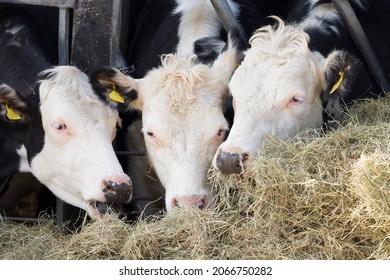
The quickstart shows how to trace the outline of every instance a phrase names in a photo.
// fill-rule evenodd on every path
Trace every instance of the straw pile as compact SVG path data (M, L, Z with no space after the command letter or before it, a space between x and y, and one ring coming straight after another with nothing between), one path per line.
M351 108L345 121L338 129L323 136L315 131L309 131L288 141L270 138L261 150L258 158L248 169L245 175L226 176L210 170L209 175L215 197L215 207L206 211L199 211L192 209L182 209L173 215L156 217L147 221L140 221L131 224L111 215L83 226L81 231L66 235L56 226L41 224L31 226L0 221L0 259L7 259L390 259L390 99L367 101Z

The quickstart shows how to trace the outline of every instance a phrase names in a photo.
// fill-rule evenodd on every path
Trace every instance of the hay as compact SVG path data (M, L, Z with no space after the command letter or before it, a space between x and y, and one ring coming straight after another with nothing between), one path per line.
M76 260L80 259L89 260L103 259L110 260L119 259L120 257L119 253L123 244L124 240L126 240L128 236L129 230L127 225L115 215L110 214L101 219L99 219L91 223L84 225L80 232L69 235L66 242L61 246L56 244L56 249L51 252L51 258L60 259L71 259Z
M209 174L216 207L205 211L183 208L173 215L159 217L130 224L111 215L83 226L80 232L66 234L54 226L42 224L31 226L0 222L0 259L7 259L390 259L390 103L390 98L359 103L350 109L345 120L338 129L323 136L315 131L308 131L286 142L270 137L261 149L259 157L248 169L246 175L223 175L210 169Z
M231 226L227 221L213 216L214 213L210 211L197 211L190 208L179 210L175 215L171 215L153 223L141 222L135 226L122 250L123 258L130 259L196 259L200 260L214 258L218 258L218 249L224 242L225 236Z
M55 244L63 242L64 238L60 230L50 223L40 223L36 225L31 225L16 223L0 221L0 259L14 259L21 260L44 259L50 259L50 252L55 245Z

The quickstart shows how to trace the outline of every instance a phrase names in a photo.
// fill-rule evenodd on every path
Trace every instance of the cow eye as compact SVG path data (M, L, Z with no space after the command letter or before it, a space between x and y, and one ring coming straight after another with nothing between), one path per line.
M145 132L147 136L146 136L148 140L152 142L153 143L158 144L159 142L155 134L151 131L147 131Z
M304 97L295 96L291 98L290 101L292 103L303 103L304 99Z
M219 129L217 135L218 137L222 137L224 135L224 131L226 130L222 129Z
M54 128L59 131L62 131L67 129L67 128L66 124L62 123L56 123L55 125L54 123Z
M156 137L154 133L150 131L147 131L146 134L151 138L155 139Z

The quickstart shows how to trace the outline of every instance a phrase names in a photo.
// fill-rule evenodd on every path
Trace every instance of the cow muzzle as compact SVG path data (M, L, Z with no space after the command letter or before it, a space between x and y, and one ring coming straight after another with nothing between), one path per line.
M120 180L108 179L103 182L104 187L102 190L107 203L127 203L131 200L133 192L133 188L131 180L129 178L126 182L122 179Z
M104 214L110 211L114 212L120 215L124 214L123 208L121 204L129 203L132 198L133 192L133 188L131 180L128 176L124 175L125 176L119 176L107 178L102 182L102 191L106 202L96 201L91 201L90 204L93 209L97 210L100 214Z
M247 163L250 158L250 154L245 152L236 151L232 152L226 152L220 149L219 150L216 155L216 157L214 163L214 167L224 174L241 174L244 172L246 163Z

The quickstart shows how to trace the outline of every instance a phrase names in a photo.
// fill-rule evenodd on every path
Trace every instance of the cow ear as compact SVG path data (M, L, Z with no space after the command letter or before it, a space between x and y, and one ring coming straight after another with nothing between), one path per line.
M228 31L228 39L221 51L221 52L215 60L212 67L218 75L223 83L228 83L232 75L235 70L240 64L244 58L243 50L247 49L247 43L239 28L233 27Z
M194 44L194 52L198 59L200 63L207 64L212 64L216 59L222 51L225 45L225 42L217 37L206 37L204 38L198 39Z
M333 120L339 120L345 103L351 96L352 87L361 68L362 64L360 61L351 54L345 51L334 51L329 54L325 61L323 72L325 73L325 82L323 88L323 92L321 96L322 103L324 110L324 121Z
M18 94L18 92L13 88L5 84L0 84L0 114L3 119L10 122L21 122L25 123L30 121L30 117L27 113L27 104L22 96Z
M124 74L115 68L109 67L102 67L92 70L89 74L90 82L94 90L99 97L104 101L108 103L112 106L119 109L124 108L126 111L132 109L136 109L141 110L142 105L139 96L138 91L139 87L138 80L132 78Z

